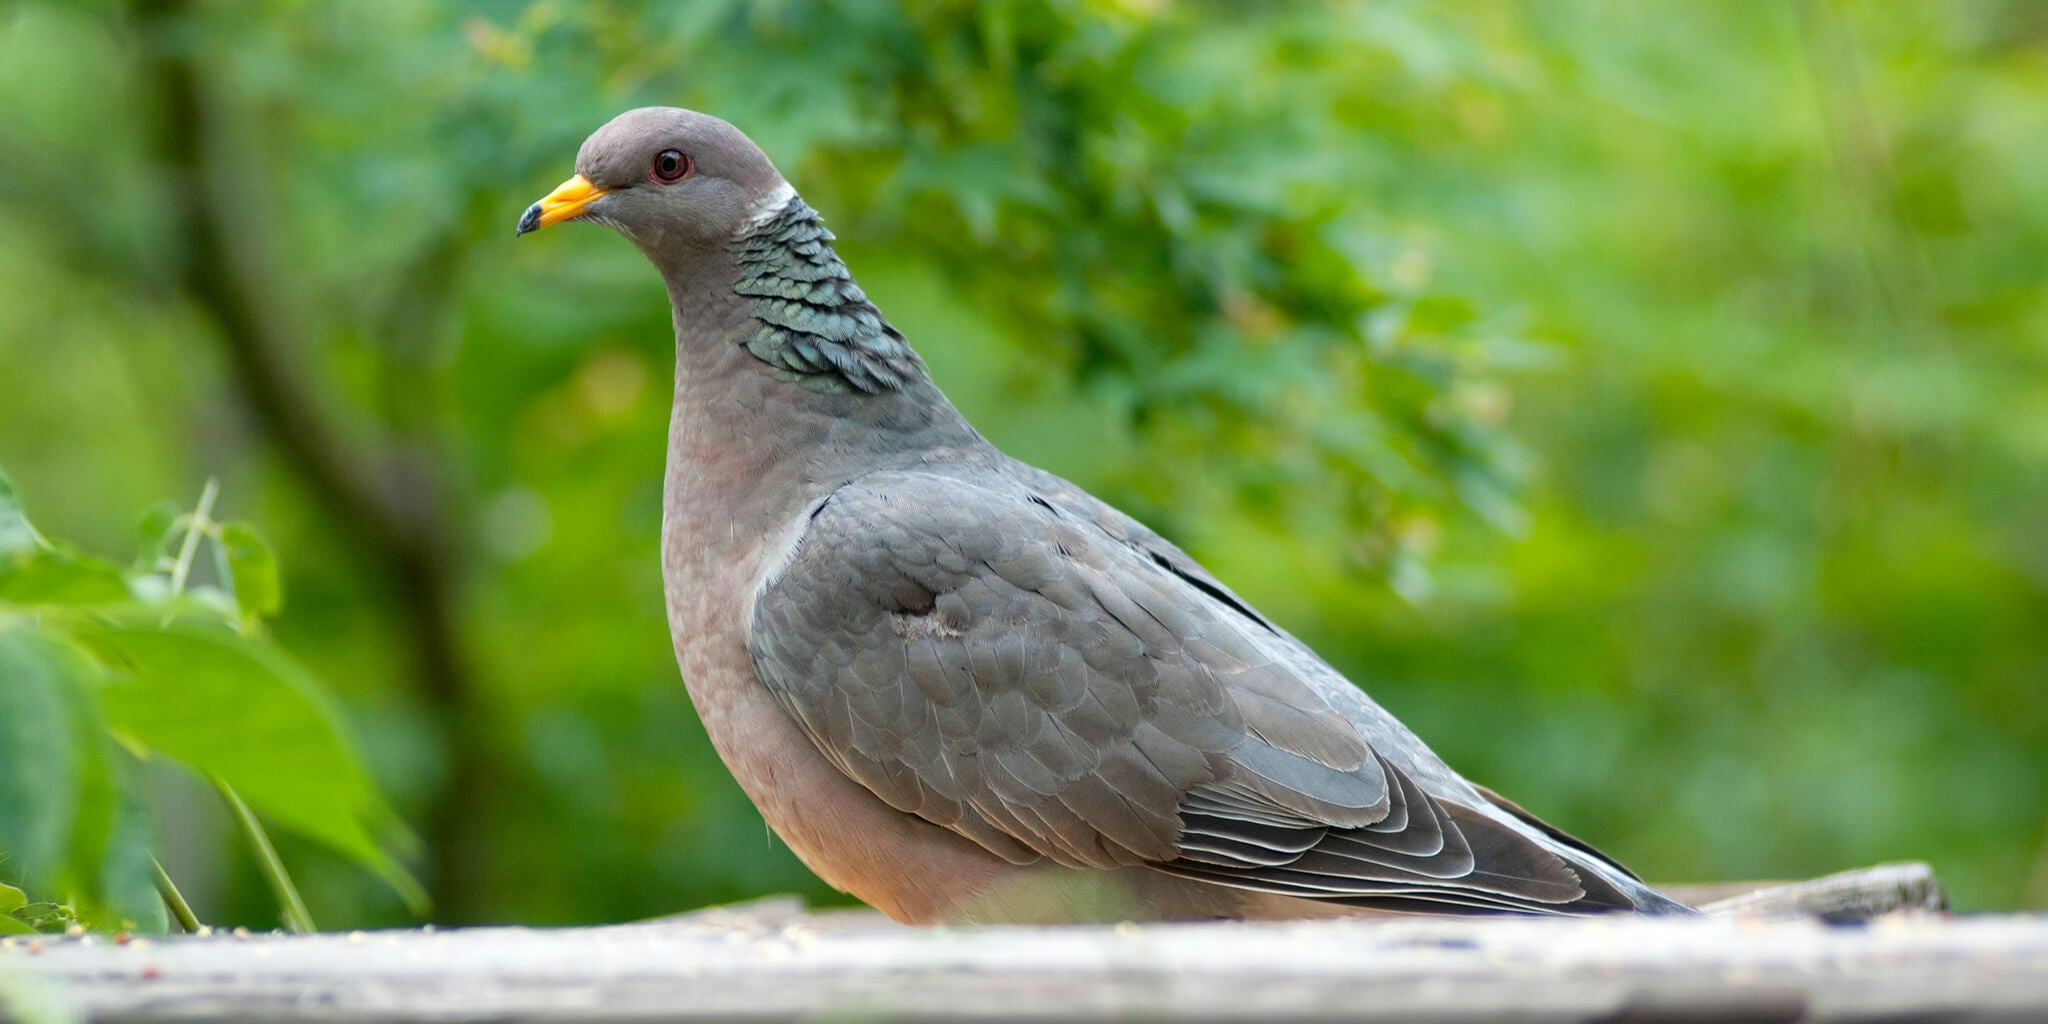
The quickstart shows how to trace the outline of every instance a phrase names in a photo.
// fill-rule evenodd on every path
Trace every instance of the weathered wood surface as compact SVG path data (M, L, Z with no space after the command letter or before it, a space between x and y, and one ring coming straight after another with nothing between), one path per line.
M16 939L0 950L0 991L17 1007L54 1007L66 1019L115 1022L618 1022L829 1019L893 1020L1540 1021L2048 1021L2048 917L1953 917L1905 911L1853 926L1764 918L1535 920L1380 919L1342 922L913 930L861 913L804 914L793 902L772 902L637 925L549 930L513 928L335 934L305 937L217 935L114 943L104 938Z
M1751 916L1772 918L1815 917L1839 923L1872 919L1884 914L1907 910L1940 911L1948 909L1947 895L1926 863L1902 861L1838 873L1806 881L1765 883L1758 882L1658 886L1670 896L1716 916Z

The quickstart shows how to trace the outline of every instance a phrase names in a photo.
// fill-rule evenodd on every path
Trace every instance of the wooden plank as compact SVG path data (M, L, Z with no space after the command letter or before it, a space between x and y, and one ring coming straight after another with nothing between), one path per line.
M297 1024L490 1021L508 1024L623 1024L662 1021L844 1019L932 1020L1495 1021L1907 1020L2048 1021L2048 918L1892 915L1858 927L1751 918L1535 920L1386 919L1312 923L908 929L865 915L802 915L785 902L637 925L557 929L496 928L316 935L218 935L114 943L102 937L15 939L0 946L0 990L21 1007L44 1002L77 1020L120 1022L216 1021Z
M1947 894L1924 862L1901 862L1842 872L1802 882L1757 882L1702 885L1659 885L1660 890L1709 914L1721 916L1814 917L1837 923L1860 921L1902 911L1942 911L1948 908Z

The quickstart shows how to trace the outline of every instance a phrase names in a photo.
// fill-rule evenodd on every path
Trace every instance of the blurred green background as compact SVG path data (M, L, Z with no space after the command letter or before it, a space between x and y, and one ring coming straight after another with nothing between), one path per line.
M2048 8L2026 0L1938 3L1460 2L1303 5L1094 2L350 4L13 1L0 14L0 457L42 526L125 558L141 508L221 479L224 511L266 528L288 573L278 637L338 693L365 761L415 831L438 921L624 920L780 890L834 900L766 830L712 754L678 681L665 628L655 552L672 337L657 276L612 233L576 225L513 243L518 212L568 174L582 136L624 107L665 102L716 112L752 133L842 238L842 254L964 411L998 443L1147 519L1338 665L1464 770L1659 880L1797 877L1895 858L1928 858L1967 910L2048 905ZM273 925L275 912L207 791L167 769L157 785L166 861L208 921ZM284 853L328 928L410 921L399 900L362 869L283 836Z

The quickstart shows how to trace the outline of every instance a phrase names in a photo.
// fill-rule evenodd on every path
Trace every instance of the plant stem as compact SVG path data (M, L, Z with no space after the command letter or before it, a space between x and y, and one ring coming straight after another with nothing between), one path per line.
M160 862L152 858L156 888L175 921L186 933L198 933L203 926Z
M187 530L172 572L171 587L173 596L181 595L186 584L192 564L196 556L199 540L211 526L210 517L212 508L218 493L218 480L210 477L204 487L198 503L188 521Z
M212 780L229 805L256 854L258 868L278 900L285 926L295 933L310 934L317 930L299 892L285 869L266 832L250 808L225 781L216 776Z
M194 511L186 518L186 531L171 573L171 596L173 600L181 596L185 588L201 537L211 530L211 511L218 494L218 478L208 478ZM165 612L161 622L162 627L168 627L176 613L174 608Z

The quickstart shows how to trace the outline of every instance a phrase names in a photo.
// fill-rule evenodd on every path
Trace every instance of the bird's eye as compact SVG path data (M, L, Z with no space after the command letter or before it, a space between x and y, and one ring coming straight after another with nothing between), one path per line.
M653 178L660 183L673 183L687 177L694 169L693 163L687 154L675 149L668 149L660 152L652 159L650 172Z

